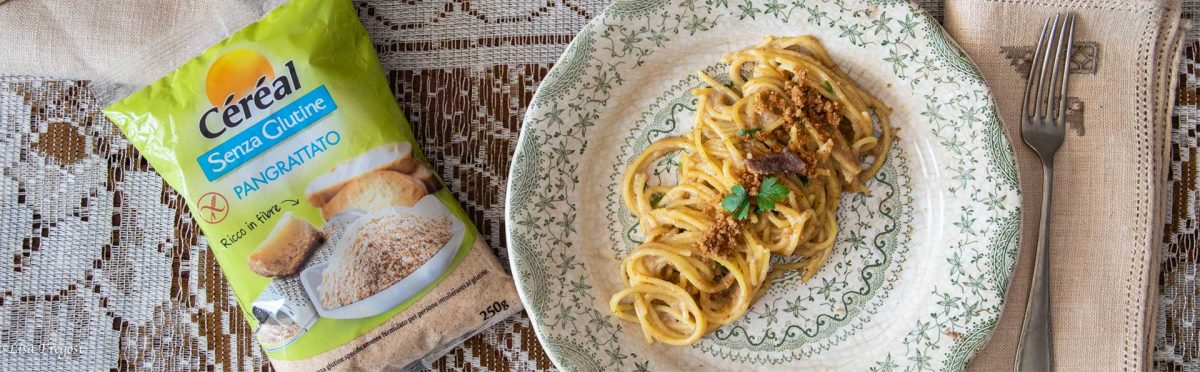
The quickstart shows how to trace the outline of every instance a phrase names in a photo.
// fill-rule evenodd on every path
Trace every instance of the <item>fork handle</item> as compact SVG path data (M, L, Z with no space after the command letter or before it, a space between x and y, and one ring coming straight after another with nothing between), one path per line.
M1038 240L1031 286L1017 352L1016 372L1035 372L1052 371L1050 302L1049 285L1049 261L1048 252L1050 215L1053 178L1053 158L1043 161L1043 171L1044 175L1040 224L1038 232Z

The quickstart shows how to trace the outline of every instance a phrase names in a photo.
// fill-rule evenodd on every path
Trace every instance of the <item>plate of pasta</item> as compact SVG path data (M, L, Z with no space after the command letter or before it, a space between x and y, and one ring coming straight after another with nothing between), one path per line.
M999 314L1016 257L1020 200L1011 145L1004 136L989 92L973 64L925 13L907 2L829 1L646 0L615 2L580 32L539 87L525 117L507 185L506 226L512 271L535 332L556 366L565 370L680 370L692 368L792 370L814 368L840 370L961 369L986 342Z

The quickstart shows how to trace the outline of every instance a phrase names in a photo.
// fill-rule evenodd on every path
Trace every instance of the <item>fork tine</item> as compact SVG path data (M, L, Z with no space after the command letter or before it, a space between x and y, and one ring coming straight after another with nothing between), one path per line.
M1030 62L1030 69L1027 78L1027 82L1024 96L1022 104L1022 115L1027 117L1035 114L1036 103L1037 99L1037 91L1034 90L1034 79L1039 76L1038 60L1042 54L1043 47L1046 46L1047 32L1051 23L1048 17L1043 27L1042 32ZM1032 103L1034 103L1033 107L1030 106L1031 100L1031 95L1033 98Z
M1053 79L1053 75L1048 75L1046 70L1051 59L1051 53L1053 48L1057 41L1059 22L1061 15L1056 15L1050 28L1048 37L1042 40L1044 51L1044 55L1040 56L1041 66L1038 77L1038 83L1036 95L1034 115L1038 117L1045 117L1048 110L1050 95L1050 86L1054 83L1046 81L1047 77Z
M1065 54L1060 61L1064 64L1064 70L1060 76L1061 81L1058 93L1058 108L1054 118L1056 124L1065 124L1066 106L1068 98L1066 94L1070 72L1070 62L1073 49L1073 40L1074 24L1075 18L1073 14L1067 14L1063 27L1066 34L1065 41Z
M1066 37L1062 36L1066 33L1066 17L1056 17L1056 22L1054 28L1056 36L1052 45L1054 49L1053 62L1050 74L1047 78L1046 96L1047 94L1045 113L1047 119L1053 124L1053 119L1057 117L1059 105L1062 95L1057 84L1061 84L1062 80L1062 76L1065 72L1063 61Z

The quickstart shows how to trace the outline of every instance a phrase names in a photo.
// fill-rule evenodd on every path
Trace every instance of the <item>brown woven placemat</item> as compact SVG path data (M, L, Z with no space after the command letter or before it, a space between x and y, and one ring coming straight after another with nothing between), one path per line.
M83 82L0 75L0 253L9 264L0 271L0 355L40 369L215 369L238 370L268 369L215 262L184 205L101 114ZM607 1L452 1L434 3L412 0L400 3L356 2L360 15L373 37L396 96L439 172L504 261L503 190L525 108L543 77L574 34L606 5ZM1195 278L1200 259L1196 246L1197 210L1197 130L1200 125L1200 95L1195 70L1200 67L1200 38L1192 34L1183 59L1173 131L1171 204L1163 249L1155 365L1158 370L1200 370L1195 313L1199 291ZM527 317L522 313L471 339L435 364L438 370L542 370L554 368L537 341ZM941 1L917 1L940 20ZM1199 0L1185 7L1189 14L1200 14Z

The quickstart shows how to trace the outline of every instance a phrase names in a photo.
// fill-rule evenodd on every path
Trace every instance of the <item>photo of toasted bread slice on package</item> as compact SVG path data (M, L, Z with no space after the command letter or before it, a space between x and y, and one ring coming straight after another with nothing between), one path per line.
M342 188L359 177L376 171L387 170L403 173L412 173L418 166L417 162L412 156L412 144L400 142L382 145L367 151L347 161L336 166L329 172L318 177L308 184L305 193L307 200L315 206L322 207Z
M280 219L270 233L247 259L247 263L251 270L260 275L268 277L279 277L293 275L298 272L304 262L323 240L321 233L311 224L301 219L294 217L291 212L287 212Z
M441 188L441 184L430 168L424 165L419 165L411 175L421 181L426 187L427 191L431 193L435 192Z
M322 207L323 214L327 219L345 210L357 209L369 212L390 207L410 207L427 194L425 184L413 177L402 173L388 170L381 170L366 174L351 181Z

